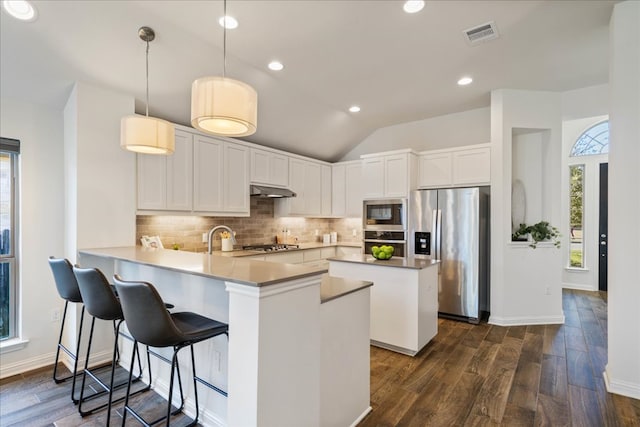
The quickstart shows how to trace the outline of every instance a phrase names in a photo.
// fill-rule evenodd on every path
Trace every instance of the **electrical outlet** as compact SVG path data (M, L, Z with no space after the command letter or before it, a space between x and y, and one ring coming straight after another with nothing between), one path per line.
M545 291L545 295L551 295L551 290L550 286L546 286Z
M319 230L317 229L315 229L315 236L319 236Z
M352 231L352 236L355 237L357 236L357 229L354 228Z
M56 308L57 309L52 309L50 313L50 320L52 323L55 322L59 322L60 320L61 312L60 314L60 309Z
M202 243L207 243L208 241L208 235L205 231L205 233L202 233Z

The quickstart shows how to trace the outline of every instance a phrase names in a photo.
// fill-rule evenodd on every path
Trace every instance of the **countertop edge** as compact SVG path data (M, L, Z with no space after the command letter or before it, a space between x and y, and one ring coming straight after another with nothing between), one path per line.
M320 289L321 304L323 304L367 288L373 286L373 282L367 281L362 281L329 276L328 274L324 274L322 278Z
M419 270L430 267L439 263L440 261L436 260L407 258L398 257L387 260L377 260L370 255L362 254L350 255L338 257L333 257L327 258L328 261L333 262L344 262L368 265L391 268L410 269ZM402 264L399 264L397 260L402 260Z

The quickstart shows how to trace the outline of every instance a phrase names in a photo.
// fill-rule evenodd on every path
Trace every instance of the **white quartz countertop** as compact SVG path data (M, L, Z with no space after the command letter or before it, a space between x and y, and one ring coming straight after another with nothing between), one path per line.
M356 254L344 256L327 258L331 262L346 262L372 265L384 267L409 268L410 269L423 269L435 265L436 265L440 262L436 260L424 259L393 257L388 260L381 260L375 259L372 255L362 254Z
M321 303L325 303L330 301L360 290L369 287L373 285L373 282L367 281L363 281L341 278L329 276L327 273L322 276L321 286L320 289Z
M213 252L214 255L226 257L239 257L270 254L277 253L316 249L331 247L352 247L361 248L362 244L358 242L347 242L329 243L314 242L310 243L299 243L297 248L293 248L285 250L275 251L268 251L268 252L256 250L251 250L235 249L231 251L224 252L219 250Z
M88 255L115 259L187 273L253 286L265 286L328 272L327 269L309 266L269 262L238 257L228 257L199 253L161 249L147 249L139 246L109 248L81 249L78 253Z

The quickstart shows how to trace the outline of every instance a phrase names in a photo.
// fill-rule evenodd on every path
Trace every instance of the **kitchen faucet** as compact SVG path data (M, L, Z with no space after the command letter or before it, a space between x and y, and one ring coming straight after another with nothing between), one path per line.
M233 245L234 244L236 244L235 233L227 226L223 225L219 225L212 228L208 233L208 254L212 254L212 242L213 234L217 231L222 229L228 231L231 237Z

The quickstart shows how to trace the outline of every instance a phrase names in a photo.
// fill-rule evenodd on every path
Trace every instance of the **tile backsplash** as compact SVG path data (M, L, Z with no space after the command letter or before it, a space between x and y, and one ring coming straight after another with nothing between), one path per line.
M195 251L206 251L208 243L202 243L202 234L207 232L216 225L226 225L236 232L237 248L241 248L243 245L275 243L277 234L289 229L289 238L297 237L299 242L304 243L322 241L322 235L333 231L337 232L338 241L353 242L362 242L362 227L360 218L347 218L331 219L286 217L287 218L274 218L274 200L265 198L251 198L250 217L206 217L192 216L138 215L136 223L136 241L139 246L142 235L159 236L164 248L172 248L175 243L180 250ZM219 250L221 245L219 233L215 234L213 244L214 250Z

